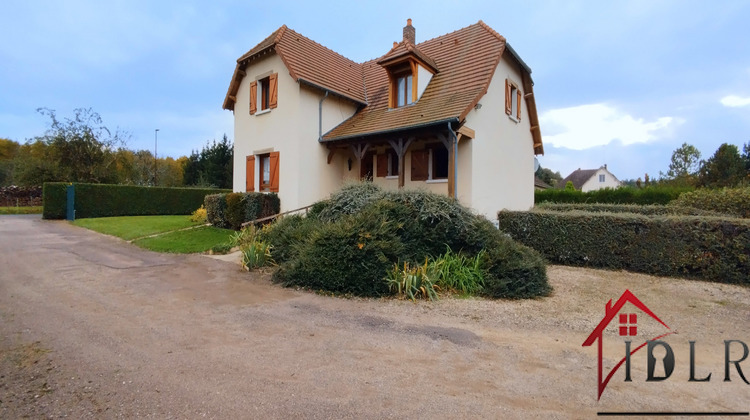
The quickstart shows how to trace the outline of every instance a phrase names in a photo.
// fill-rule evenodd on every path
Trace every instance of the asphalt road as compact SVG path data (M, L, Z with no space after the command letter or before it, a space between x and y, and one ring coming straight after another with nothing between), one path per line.
M392 299L340 299L282 288L270 283L267 275L243 272L238 265L201 256L159 254L59 221L42 221L36 216L0 216L0 418L399 418L592 418L599 411L638 410L747 411L750 407L750 388L733 372L733 381L723 382L723 339L750 340L750 292L747 288L595 270L550 267L549 274L556 293L550 298L524 301L492 301L481 299L452 299L414 304ZM621 372L615 375L599 402L596 398L597 349L580 346L603 316L606 300L617 299L627 287L680 334L670 337L677 363L673 376L664 382L645 382L646 357L633 357L633 382L624 382ZM711 382L689 383L688 340L698 341L697 377L713 374ZM604 346L615 355L603 361L610 366L620 358L621 342ZM656 333L659 327L645 322L638 323L642 334ZM750 380L750 359L740 363Z

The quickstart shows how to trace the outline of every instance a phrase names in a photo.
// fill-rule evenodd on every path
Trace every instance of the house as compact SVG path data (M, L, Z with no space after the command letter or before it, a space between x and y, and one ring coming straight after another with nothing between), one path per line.
M584 347L592 346L596 341L598 348L598 399L600 398L609 381L625 360L625 358L621 359L609 373L605 378L603 374L603 337L605 330L616 317L618 318L617 332L620 337L632 338L638 335L638 319L636 313L620 313L626 303L630 303L636 308L640 310L667 329L665 333L651 339L652 340L657 340L666 336L675 333L669 327L630 291L627 288L613 306L611 298L605 306L605 314L603 318L587 338L582 345ZM647 344L643 344L631 350L631 355Z
M585 192L597 190L605 188L617 188L621 186L621 183L607 168L606 164L597 169L583 169L579 168L563 179L557 184L558 188L564 188L568 181L572 182L575 189Z
M500 209L525 210L534 205L533 184L534 155L544 153L529 67L500 35L482 21L442 36L418 43L410 18L403 30L403 38L378 58L362 63L355 62L283 26L239 58L222 107L234 112L234 191L277 191L283 212L307 206L337 190L347 180L366 178L387 189L421 188L458 198L462 203L492 218Z
M537 190L543 190L552 188L552 186L551 186L539 178L538 176L534 175L534 189Z

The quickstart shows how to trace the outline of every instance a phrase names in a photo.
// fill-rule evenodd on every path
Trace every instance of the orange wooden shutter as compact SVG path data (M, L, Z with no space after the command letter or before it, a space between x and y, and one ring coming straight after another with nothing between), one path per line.
M519 122L521 120L522 98L521 90L519 89L517 89L517 113L516 117Z
M507 115L511 115L512 111L511 87L511 85L508 79L506 79L505 84L505 112Z
M428 179L429 151L427 150L421 150L417 151L411 151L411 181L423 181Z
M377 177L386 177L387 173L388 173L388 155L386 154L378 154L377 157Z
M250 114L252 115L256 113L257 109L257 81L254 81L250 83Z
M269 81L269 108L273 109L277 107L277 79L278 73L270 74Z
M280 152L270 152L270 185L271 183L270 190L272 192L279 192L279 160Z
M246 157L246 192L254 192L254 184L255 162L255 156L250 155Z

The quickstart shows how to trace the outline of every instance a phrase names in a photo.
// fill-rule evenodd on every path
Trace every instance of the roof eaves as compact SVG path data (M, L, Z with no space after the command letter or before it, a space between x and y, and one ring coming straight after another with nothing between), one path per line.
M307 85L321 90L330 92L330 93L338 96L352 101L361 105L367 106L367 102L364 102L360 99L358 99L350 95L342 93L334 89L329 88L315 83L302 78L298 78L297 81L302 84L306 84Z
M332 138L326 138L327 133L323 135L323 139L319 141L322 143L328 143L367 137L378 135L386 135L401 131L415 130L437 125L451 123L458 123L459 119L455 117L427 122L401 127L377 131L348 135ZM333 129L328 132L329 134Z

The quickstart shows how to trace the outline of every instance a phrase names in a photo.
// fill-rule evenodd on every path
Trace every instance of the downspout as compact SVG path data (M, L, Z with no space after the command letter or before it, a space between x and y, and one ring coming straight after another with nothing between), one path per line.
M330 91L326 90L325 94L321 100L319 102L319 142L323 141L322 140L322 107L323 103L328 96L329 92Z
M458 197L458 154L457 145L458 141L457 137L455 133L452 129L450 121L448 123L448 128L451 135L452 141L452 146L454 149L454 155L453 153L454 161L454 175L453 173L454 179L454 197L457 201Z

